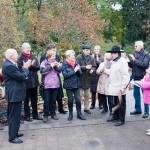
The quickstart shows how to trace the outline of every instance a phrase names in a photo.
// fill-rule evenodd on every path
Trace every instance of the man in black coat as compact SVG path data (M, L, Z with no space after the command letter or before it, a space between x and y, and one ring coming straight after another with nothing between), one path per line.
M23 43L21 49L22 49L22 53L20 57L18 59L18 68L21 69L22 69L23 63L29 60L31 60L31 66L29 68L29 74L27 80L25 81L27 90L26 93L26 98L24 102L24 109L25 117L25 121L32 121L30 113L30 108L29 103L31 99L32 113L32 118L36 120L43 120L43 118L42 117L38 115L37 105L38 99L37 95L38 95L37 91L39 83L38 78L38 73L36 73L40 70L40 66L37 59L31 52L31 47L29 43Z
M149 66L149 60L150 62L148 51L147 53L144 49L144 43L141 41L136 41L135 44L135 52L134 50L133 54L129 54L129 55L131 58L130 62L128 64L131 69L132 67L132 79L134 79L136 81L142 80L146 73L146 70ZM134 85L133 94L135 101L135 110L131 112L130 111L130 115L132 115L141 114L142 112L141 105L141 101L140 88L138 86ZM147 118L149 115L149 108L148 104L144 104L144 111L143 118Z
M27 78L29 72L28 67L30 66L31 62L30 60L23 64L23 66L22 71L19 70L17 66L17 61L18 55L16 50L12 49L8 49L5 54L6 60L2 67L2 73L4 80L5 87L6 99L8 102L7 115L8 119L9 133L9 142L18 144L24 142L21 140L17 138L23 136L23 134L19 133L18 133L20 125L21 109L22 101L25 100L26 94L26 88L25 81Z
M59 75L59 77L61 85L58 91L57 97L58 109L59 113L65 114L68 112L66 111L65 111L63 107L62 98L64 97L62 85L61 80ZM42 61L46 59L46 52L50 50L56 51L56 46L53 44L49 44L45 53L41 56L40 61L40 65ZM57 53L56 56L55 60L58 62L60 62L60 58Z

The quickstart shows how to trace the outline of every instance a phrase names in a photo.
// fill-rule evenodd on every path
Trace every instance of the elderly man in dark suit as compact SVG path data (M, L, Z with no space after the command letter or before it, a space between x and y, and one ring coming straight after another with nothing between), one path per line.
M23 68L22 71L19 70L17 66L17 62L18 56L17 51L13 49L8 49L5 54L6 60L2 67L2 73L4 80L5 87L6 91L5 90L6 95L6 99L8 102L7 115L8 119L9 133L9 142L18 144L24 142L17 137L20 137L24 135L20 133L18 133L20 125L21 108L22 102L24 99L25 101L26 93L26 88L25 81L29 73L28 68L31 64L31 62L30 60L23 64Z

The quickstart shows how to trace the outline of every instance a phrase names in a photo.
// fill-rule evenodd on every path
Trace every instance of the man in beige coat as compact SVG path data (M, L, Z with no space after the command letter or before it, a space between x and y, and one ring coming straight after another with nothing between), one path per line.
M108 52L111 53L113 61L111 66L110 69L109 83L109 87L108 92L109 90L109 95L110 95L113 102L114 108L116 105L116 108L114 112L113 111L113 116L106 121L112 121L117 120L114 126L119 126L124 124L125 122L126 103L126 88L130 80L130 77L128 71L128 65L126 60L122 57L121 56L121 52L125 52L121 50L119 46L113 46L111 50L106 52Z

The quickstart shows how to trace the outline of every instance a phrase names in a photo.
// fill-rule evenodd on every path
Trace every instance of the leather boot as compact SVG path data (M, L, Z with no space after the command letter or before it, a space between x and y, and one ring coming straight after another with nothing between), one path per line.
M77 119L78 118L82 120L86 120L86 118L82 115L81 110L81 102L76 102L77 115Z
M73 103L69 102L68 103L69 114L68 121L71 121L73 118Z
M69 112L68 122L69 120L70 122L73 118L73 112Z

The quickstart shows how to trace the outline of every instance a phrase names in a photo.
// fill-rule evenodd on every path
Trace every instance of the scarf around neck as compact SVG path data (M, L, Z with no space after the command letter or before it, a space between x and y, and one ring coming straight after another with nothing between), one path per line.
M75 62L71 60L66 60L70 66L71 65L74 69L75 63Z
M90 55L86 56L85 55L82 51L82 59L87 63L91 60L91 56Z
M23 52L24 53L22 53L24 57L28 60L29 60L29 59L31 55L32 54L27 54Z

